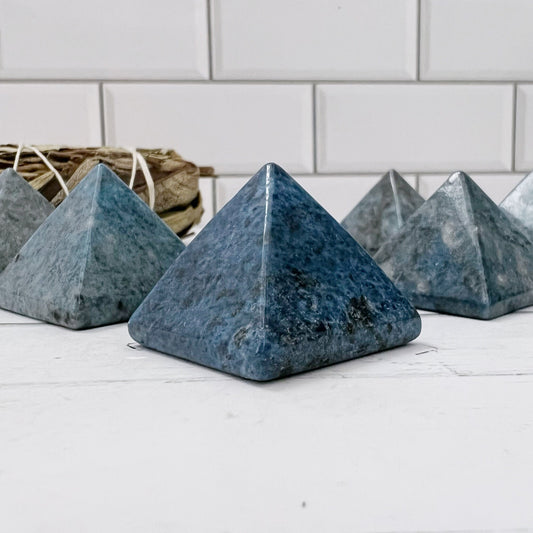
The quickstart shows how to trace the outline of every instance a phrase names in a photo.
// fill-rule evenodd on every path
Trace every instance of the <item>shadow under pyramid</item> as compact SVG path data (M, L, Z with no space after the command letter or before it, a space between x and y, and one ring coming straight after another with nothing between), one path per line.
M416 311L357 242L308 194L279 166L271 163L264 166L210 222L174 263L132 317L129 324L130 336L145 346L245 378L265 381L343 361L407 343L419 335L422 324Z
M98 164L80 183L65 200L45 221L30 238L0 276L0 307L24 315L74 329L79 329L126 321L185 246L147 205L133 193L106 165Z

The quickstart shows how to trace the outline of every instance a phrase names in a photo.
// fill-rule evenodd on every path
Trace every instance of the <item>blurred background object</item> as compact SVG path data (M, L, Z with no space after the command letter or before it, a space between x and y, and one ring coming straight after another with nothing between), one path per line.
M194 225L200 222L203 211L202 200L198 185L200 176L214 176L214 170L210 167L199 168L192 163L184 160L173 150L165 149L137 149L146 163L151 177L154 182L154 211L178 234L184 234ZM37 149L59 173L70 191L99 163L105 163L128 185L133 175L133 189L147 204L149 197L146 180L141 167L134 158L135 150L131 151L125 148L101 147L36 146ZM53 173L42 158L32 149L26 147L21 150L16 170L37 190L57 207L66 196ZM18 149L17 145L0 145L0 169L13 167Z

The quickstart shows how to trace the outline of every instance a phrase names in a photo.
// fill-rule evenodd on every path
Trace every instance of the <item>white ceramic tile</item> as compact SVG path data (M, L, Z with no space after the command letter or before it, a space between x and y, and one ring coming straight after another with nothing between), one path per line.
M417 0L339 0L335 2L320 0L262 0L251 2L247 0L213 0L214 73L216 78L233 79L386 79L414 79L416 70Z
M531 21L533 17L533 2L529 0L422 0L421 23L421 79L464 80L533 80L533 33L531 29Z
M74 2L67 0L46 0L38 2L23 2L16 0L0 0L1 39L0 44L0 76L6 78L154 78L195 79L208 77L207 23L206 0L152 0L148 3L137 0L93 0L89 2Z
M515 162L516 168L525 171L533 169L533 85L520 85L517 87L516 132L516 157Z
M503 199L521 180L525 176L515 173L507 174L489 174L485 175L473 174L469 174L474 180L495 203L499 204ZM419 180L419 192L425 199L432 195L445 181L450 174L442 174L440 175L420 175Z
M434 171L456 168L470 168L476 171L492 171L511 169L511 138L513 102L513 87L508 85L368 84L325 84L317 86L317 106L318 170L324 172L380 172L385 168L395 167L399 172Z
M235 176L223 177L216 178L216 207L218 211L237 194L236 193L240 190L251 177Z
M97 84L79 84L17 83L5 83L0 85L0 143L15 143L20 142L40 144L56 144L97 145L101 144L101 134L98 89Z
M337 176L309 175L307 176L294 176L298 183L338 221L342 220L349 212L375 184L379 179L380 175L354 176ZM249 178L241 176L237 177L224 177L216 179L217 209L221 208L236 194ZM414 187L415 183L415 177L405 175L406 180Z
M286 168L299 172L312 171L312 91L310 85L248 84L117 84L105 84L105 106L108 143L115 144L146 146L169 146L197 164L214 166L217 173L254 173L266 162L275 161Z

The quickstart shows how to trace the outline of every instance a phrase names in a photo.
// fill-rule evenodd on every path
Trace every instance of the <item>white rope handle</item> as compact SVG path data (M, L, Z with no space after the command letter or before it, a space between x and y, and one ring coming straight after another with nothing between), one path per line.
M128 148L128 149L132 155L132 172L130 178L129 188L133 189L137 168L137 164L139 165L143 173L143 174L148 191L149 208L153 210L155 205L155 185L148 166L147 162L140 152L133 148Z
M133 148L128 148L132 156L132 169L130 178L129 187L131 189L133 189L136 174L137 168L137 163L136 150Z
M53 173L58 181L66 196L70 194L67 186L65 182L60 174L41 151L40 151L35 147L31 145L23 145L21 142L18 146L13 166L13 168L16 172L19 162L21 153L25 147L26 148L33 151L44 163Z

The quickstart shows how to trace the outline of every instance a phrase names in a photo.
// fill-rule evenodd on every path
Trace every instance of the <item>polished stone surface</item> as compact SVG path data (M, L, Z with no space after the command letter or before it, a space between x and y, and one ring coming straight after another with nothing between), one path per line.
M490 198L481 190L471 178L462 172L455 172L406 223L402 229L376 253L375 259L389 276L417 308L482 319L489 319L533 304L533 245L526 236Z
M0 271L2 271L18 252L29 238L52 212L54 208L42 195L31 187L22 176L12 169L6 169L0 175Z
M401 175L394 170L389 170L380 180L364 197L341 222L342 226L372 255L403 226L405 222L411 215L425 200L411 187Z
M510 192L500 204L500 208L504 210L517 224L522 227L531 239L533 239L533 172L531 172Z
M148 347L246 378L265 381L328 365L407 343L419 335L421 324L418 314L356 241L280 167L272 163L264 166L214 218L180 256L128 322L132 338Z
M32 236L14 259L0 275L0 307L28 316L74 329L79 329L126 321L185 246L173 233L111 170L101 164L94 168Z

